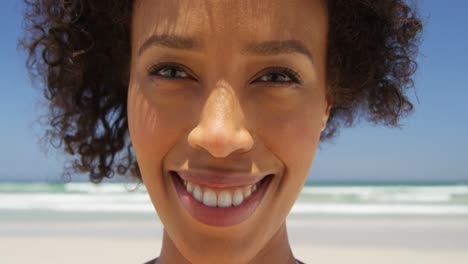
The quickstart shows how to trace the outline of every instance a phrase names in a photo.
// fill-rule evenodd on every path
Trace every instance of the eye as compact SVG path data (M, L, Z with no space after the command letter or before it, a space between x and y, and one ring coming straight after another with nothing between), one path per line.
M290 69L286 68L270 68L268 73L263 75L259 78L258 78L253 82L259 82L282 83L301 83L301 79L298 74L294 71Z
M173 79L193 79L185 70L183 66L175 64L159 64L152 66L148 71L149 76L154 76L158 78Z

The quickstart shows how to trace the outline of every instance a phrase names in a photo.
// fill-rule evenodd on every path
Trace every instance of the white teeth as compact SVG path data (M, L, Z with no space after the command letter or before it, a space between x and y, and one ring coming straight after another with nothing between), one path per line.
M243 203L244 200L251 196L252 193L256 191L258 183L251 185L233 189L229 190L223 190L217 193L212 189L200 186L184 180L183 183L187 191L198 201L209 207L224 207L237 206Z
M189 181L186 185L186 188L189 193L192 193L194 188L193 184L190 182Z
M241 189L236 189L234 193L233 198L232 204L235 206L239 205L243 202L244 198L243 193Z
M205 206L216 207L217 203L217 197L216 193L212 190L206 189L203 195L203 204L207 205Z
M203 194L201 189L200 186L196 185L195 186L195 187L193 191L193 196L197 201L202 202Z
M230 207L232 204L232 197L230 192L228 191L221 191L218 196L218 198L217 205L220 207Z
M246 186L245 188L244 186L243 192L244 198L247 198L251 195L252 191L250 186Z

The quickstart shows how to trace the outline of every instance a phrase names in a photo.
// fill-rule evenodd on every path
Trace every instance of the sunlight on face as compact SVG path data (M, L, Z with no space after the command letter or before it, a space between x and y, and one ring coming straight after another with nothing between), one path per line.
M134 3L132 27L132 57L128 104L130 134L144 182L156 210L164 225L167 238L184 257L194 262L202 260L206 263L222 259L224 263L238 263L247 262L259 256L260 252L279 239L284 239L279 232L304 183L318 144L321 132L325 127L331 103L327 98L325 78L328 21L325 1L296 0L292 1L217 1L213 0L197 1L163 1L141 0ZM204 174L194 180L240 181L245 182L260 176L272 175L257 203L226 220L219 214L220 221L205 219L198 209L189 208L193 202L180 197L172 172L183 172Z

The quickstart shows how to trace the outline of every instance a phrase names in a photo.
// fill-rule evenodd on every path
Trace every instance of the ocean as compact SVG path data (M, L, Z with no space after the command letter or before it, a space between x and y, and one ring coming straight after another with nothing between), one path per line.
M400 215L468 216L468 184L441 185L431 184L424 185L386 184L341 185L337 184L307 184L303 189L290 214L291 217L322 215ZM14 215L37 214L63 214L76 213L84 216L94 214L123 214L128 216L137 215L155 215L154 210L144 185L139 185L132 183L102 183L98 185L90 183L75 183L0 183L0 219Z

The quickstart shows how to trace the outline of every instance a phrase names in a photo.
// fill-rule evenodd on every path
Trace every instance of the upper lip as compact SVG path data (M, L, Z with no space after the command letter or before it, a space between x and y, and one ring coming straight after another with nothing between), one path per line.
M258 182L270 174L256 174L237 172L227 171L205 170L177 170L172 172L174 172L184 180L200 185L217 188L224 188L244 186L248 185L252 185Z

